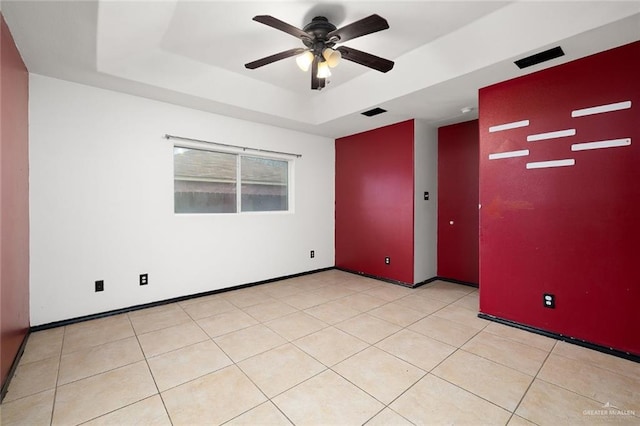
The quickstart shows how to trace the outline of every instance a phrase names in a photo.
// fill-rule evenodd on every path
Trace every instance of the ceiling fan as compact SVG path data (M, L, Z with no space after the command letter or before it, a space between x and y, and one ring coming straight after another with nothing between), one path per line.
M305 47L296 48L277 53L249 63L245 64L246 69L254 69L293 56L298 56L295 61L304 72L311 68L311 89L319 90L325 87L327 78L331 75L329 68L335 67L342 58L379 71L385 73L393 68L394 62L368 53L344 46L340 46L334 49L337 44L362 36L390 28L388 22L378 15L374 14L337 29L326 17L320 16L315 17L302 30L269 15L256 15L253 20L289 34L301 40Z

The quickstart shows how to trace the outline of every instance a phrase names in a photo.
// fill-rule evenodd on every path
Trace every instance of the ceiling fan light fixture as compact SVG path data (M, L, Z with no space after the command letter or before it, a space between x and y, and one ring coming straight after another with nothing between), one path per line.
M336 49L336 44L388 29L389 25L385 19L375 13L369 16L338 28L325 17L321 16L314 17L311 22L301 29L269 15L260 15L254 16L253 20L293 36L299 40L305 47L294 48L279 52L245 64L245 68L252 70L291 57L296 57L296 62L299 68L304 71L311 69L311 90L320 90L328 83L327 78L331 76L330 68L336 67L342 59L385 73L393 68L394 62L359 50L342 45Z
M323 61L318 63L318 68L317 77L320 78L327 78L331 76L331 74L328 63L325 61Z
M298 66L302 71L307 72L309 69L314 59L314 54L310 51L306 51L300 55L296 58L296 62Z
M340 51L335 50L331 48L325 48L322 53L322 55L329 67L333 68L337 66L340 61L342 56Z

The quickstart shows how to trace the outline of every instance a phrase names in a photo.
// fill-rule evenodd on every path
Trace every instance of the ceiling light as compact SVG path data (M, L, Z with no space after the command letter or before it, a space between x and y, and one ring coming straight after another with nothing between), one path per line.
M322 55L326 61L329 67L333 68L337 66L341 59L341 52L333 49L331 48L325 48L322 53Z
M467 106L465 108L464 106L461 110L462 113L465 114L472 112L474 109L473 107Z
M313 53L311 51L307 51L300 55L296 58L296 62L299 68L303 71L308 71L311 64L312 64L314 57Z
M318 68L317 77L320 78L327 78L331 76L331 74L328 63L325 61L318 63Z

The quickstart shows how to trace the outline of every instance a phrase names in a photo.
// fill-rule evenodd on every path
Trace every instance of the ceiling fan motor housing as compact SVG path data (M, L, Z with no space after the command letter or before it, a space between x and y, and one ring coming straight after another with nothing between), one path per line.
M327 18L322 16L317 16L312 19L312 22L304 26L303 31L309 34L310 38L308 39L302 39L305 46L313 50L316 55L321 54L322 49L326 47L333 47L336 43L337 40L327 40L327 34L336 30L336 26L329 22Z

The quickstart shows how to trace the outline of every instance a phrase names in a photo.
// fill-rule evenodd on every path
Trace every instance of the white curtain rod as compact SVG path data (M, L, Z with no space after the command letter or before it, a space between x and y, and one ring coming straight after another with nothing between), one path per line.
M261 149L235 145L221 143L203 140L166 134L165 133L164 138L168 140L171 139L210 144L225 147L240 149L244 151L248 150L266 153L293 156L299 158L303 156L300 154L291 153L279 151Z

